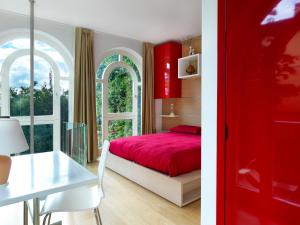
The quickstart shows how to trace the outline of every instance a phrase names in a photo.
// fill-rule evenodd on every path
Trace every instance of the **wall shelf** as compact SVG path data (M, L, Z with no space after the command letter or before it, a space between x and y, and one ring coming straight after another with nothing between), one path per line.
M201 54L195 54L193 55L189 55L189 56L178 59L178 78L181 79L188 79L198 77L200 76L201 68ZM189 65L193 65L196 70L194 74L188 74L186 71L186 70Z
M180 116L178 115L161 115L162 118L177 118Z

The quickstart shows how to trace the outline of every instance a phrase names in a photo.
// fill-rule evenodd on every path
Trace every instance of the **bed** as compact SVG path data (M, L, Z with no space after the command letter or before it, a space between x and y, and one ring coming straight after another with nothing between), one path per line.
M121 138L111 141L110 150L107 162L107 167L112 170L144 187L145 188L159 195L181 207L186 205L200 198L200 170L201 166L200 161L201 135L201 131L199 127L187 126L177 126L168 132L146 135Z

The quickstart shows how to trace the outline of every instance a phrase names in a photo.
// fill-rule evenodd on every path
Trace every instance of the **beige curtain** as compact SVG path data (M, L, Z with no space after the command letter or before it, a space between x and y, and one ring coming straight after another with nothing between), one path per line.
M74 111L74 122L79 123L85 123L87 127L88 162L91 162L97 159L98 155L97 125L96 124L96 108L95 85L95 75L94 52L94 44L93 31L87 29L81 28L76 28L75 53L75 88Z
M143 43L143 69L144 67L143 74L143 100L142 121L142 132L143 134L147 134L154 133L155 131L155 117L154 96L154 45L149 43Z

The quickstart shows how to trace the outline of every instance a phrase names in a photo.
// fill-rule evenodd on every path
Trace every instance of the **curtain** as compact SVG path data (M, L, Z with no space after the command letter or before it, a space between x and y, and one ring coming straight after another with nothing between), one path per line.
M155 131L155 117L154 96L154 45L150 43L143 43L143 96L142 125L142 132L143 134L147 134L154 133Z
M87 147L88 151L87 158L88 162L91 162L97 159L98 155L98 140L97 135L96 112L95 82L96 77L95 76L94 51L94 38L93 31L87 29L81 28L76 28L75 51L75 82L74 115L74 123L83 123L87 125Z

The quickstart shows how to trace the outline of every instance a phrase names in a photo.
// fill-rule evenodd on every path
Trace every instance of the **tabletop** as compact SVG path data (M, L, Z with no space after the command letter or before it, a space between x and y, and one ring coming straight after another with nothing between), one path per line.
M13 204L18 202L25 201L35 198L42 198L47 196L47 195L59 192L86 185L90 185L97 184L98 180L97 176L93 174L66 155L59 151L52 151L54 152L41 153L17 156L12 157L12 166L7 186L0 187L0 207L6 205Z

